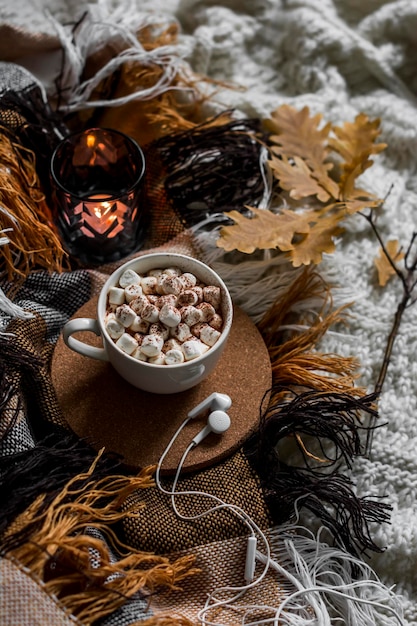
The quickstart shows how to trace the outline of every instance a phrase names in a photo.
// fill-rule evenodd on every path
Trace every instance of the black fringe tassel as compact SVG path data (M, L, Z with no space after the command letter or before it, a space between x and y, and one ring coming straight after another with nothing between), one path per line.
M174 209L185 226L190 227L213 214L235 210L242 212L246 210L245 205L257 206L264 193L264 184L260 162L262 135L260 121L256 119L244 119L215 124L213 120L178 134L163 137L154 144L166 169L165 176L165 189ZM229 111L222 115L228 120Z
M97 457L97 452L86 442L75 435L56 426L53 433L49 434L46 438L35 445L32 449L9 456L0 458L0 500L2 504L0 518L0 538L12 522L32 504L38 496L43 495L42 509L46 509L56 495L76 475L87 472L93 462ZM124 474L123 463L116 455L102 454L98 460L94 473L95 480L113 473ZM8 541L9 550L13 545L19 545L28 539L17 530Z
M302 509L310 511L329 529L337 543L353 554L358 555L367 551L381 552L385 549L372 541L370 524L389 522L391 506L382 502L356 496L350 479L339 472L342 463L350 469L354 456L362 453L360 431L366 429L362 422L364 415L374 416L376 396L372 394L361 397L354 397L347 394L309 391L299 394L292 394L292 398L271 402L266 412L262 417L259 430L249 440L243 450L259 476L264 495L274 523L279 524L293 520Z
M49 168L50 160L53 150L61 139L69 134L69 130L58 114L53 111L49 103L45 98L35 78L31 77L30 73L15 63L1 63L0 106L0 131L7 133L12 141L19 141L23 146L36 153L36 169L41 182L42 189L50 199L50 183Z

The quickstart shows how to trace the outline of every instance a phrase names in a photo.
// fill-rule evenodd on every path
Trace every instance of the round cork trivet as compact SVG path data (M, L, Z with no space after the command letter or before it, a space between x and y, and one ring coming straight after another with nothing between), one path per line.
M249 317L239 308L235 306L233 323L227 344L216 368L206 379L193 388L176 394L159 395L137 389L122 379L109 363L88 358L73 351L66 346L61 335L55 348L52 361L52 381L65 418L75 434L87 440L97 450L103 447L122 456L124 463L135 470L157 463L176 430L187 417L188 412L214 392L226 393L232 398L232 405L228 411L231 421L230 429L222 435L210 434L188 454L184 464L184 471L195 471L218 462L238 449L257 426L261 409L268 400L272 377L269 355L261 335ZM162 471L168 474L175 471L185 449L192 439L206 424L208 415L207 411L185 426L164 460ZM97 298L93 298L77 311L73 317L96 317ZM83 332L76 335L81 340L95 346L101 345L101 340L92 333Z

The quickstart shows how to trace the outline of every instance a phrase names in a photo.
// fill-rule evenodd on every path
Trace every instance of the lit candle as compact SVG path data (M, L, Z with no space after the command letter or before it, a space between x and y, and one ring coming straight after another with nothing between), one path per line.
M77 133L64 139L54 152L51 164L51 172L56 204L55 220L65 246L70 254L84 262L96 264L117 260L139 248L145 236L147 217L141 201L141 195L145 166L143 154L137 143L122 133L107 129L90 129L82 133Z
M120 201L110 200L108 195L102 194L94 194L93 196L74 207L74 214L82 216L83 224L80 230L88 237L94 237L98 235L104 235L110 238L117 236L123 229L124 218L127 212L129 212L129 207ZM136 207L130 219L135 219Z

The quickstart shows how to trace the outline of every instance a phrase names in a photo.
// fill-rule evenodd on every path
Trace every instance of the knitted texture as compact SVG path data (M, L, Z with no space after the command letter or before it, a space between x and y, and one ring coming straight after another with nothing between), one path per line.
M359 112L381 119L381 139L389 146L363 177L365 187L384 197L389 193L377 223L384 241L396 237L406 248L415 226L417 147L417 51L412 45L417 17L417 2L404 2L324 0L320 2L305 0L288 0L284 2L225 2L215 8L208 2L180 1L178 14L188 32L193 34L196 66L215 78L232 80L246 87L245 91L222 90L217 99L225 107L235 107L250 116L266 116L283 102L299 108L306 106L333 123L352 121ZM358 458L352 473L358 493L387 497L394 507L391 525L381 525L376 534L378 543L388 546L386 551L372 557L372 564L387 585L396 585L396 591L403 595L404 614L408 624L417 624L416 572L415 567L417 548L416 513L417 491L416 424L417 384L415 355L417 336L414 309L407 312L396 343L381 398L380 428L374 434L371 458ZM379 246L365 221L358 217L347 222L346 231L338 243L336 253L325 259L320 268L321 273L344 287L354 300L348 334L327 333L323 341L323 350L358 357L361 364L361 383L372 389L382 362L384 349L401 292L400 283L392 281L383 290L378 286L373 261Z
M312 113L321 113L325 120L338 124L352 120L360 112L381 120L381 140L389 145L362 178L362 186L386 199L378 220L378 229L384 240L395 238L406 248L415 226L414 214L417 201L417 50L415 43L417 4L414 0L251 0L222 0L214 4L209 0L188 0L140 2L131 2L131 11L160 13L166 22L178 20L180 26L179 55L196 71L223 82L221 86L205 87L213 97L205 104L207 113L215 114L226 109L234 109L248 117L267 117L277 106L286 103L298 108L308 106ZM406 311L395 345L380 401L380 427L375 431L370 458L357 458L351 473L359 495L384 496L393 506L392 523L375 528L376 542L388 547L383 553L373 555L371 563L386 586L395 585L404 607L405 624L417 625L417 524L417 457L415 453L417 441L417 380L415 307ZM379 287L373 263L379 246L366 221L358 216L346 221L346 231L338 242L336 252L323 260L320 270L324 277L343 287L346 298L354 300L347 333L328 332L322 340L321 350L358 357L361 365L360 384L372 390L377 378L395 311L402 294L400 282L393 280L383 289ZM25 2L6 2L1 2L3 18L13 27L27 30L33 38L41 32L34 49L43 51L54 47L38 12L34 21ZM45 56L18 59L25 47L20 43L14 54L0 46L1 58L23 62L50 88L58 70L55 63L45 66ZM51 1L39 3L63 23L80 15L87 4L81 1L57 4ZM244 89L229 88L223 81L232 81ZM121 0L112 5L127 5Z

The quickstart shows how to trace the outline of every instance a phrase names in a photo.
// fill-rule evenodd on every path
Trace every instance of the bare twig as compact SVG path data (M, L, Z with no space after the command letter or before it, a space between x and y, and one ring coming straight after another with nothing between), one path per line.
M413 232L411 239L404 257L404 271L398 268L394 260L389 253L375 223L373 212L371 211L367 214L361 213L369 223L387 259L403 286L403 295L397 306L392 325L391 330L388 336L381 368L374 388L374 392L379 399L384 384L390 362L395 341L398 334L404 312L408 307L415 303L417 296L413 293L417 283L417 279L415 275L417 268L417 252L413 252L413 247L417 238L417 233ZM368 430L365 448L365 455L369 456L371 451L373 434L375 427L376 416L375 414L370 417L370 426Z

